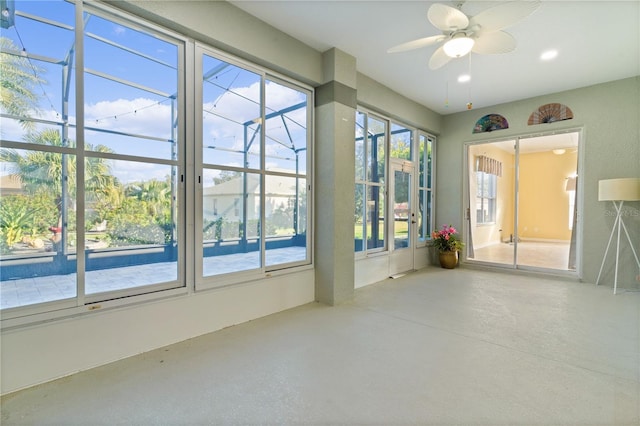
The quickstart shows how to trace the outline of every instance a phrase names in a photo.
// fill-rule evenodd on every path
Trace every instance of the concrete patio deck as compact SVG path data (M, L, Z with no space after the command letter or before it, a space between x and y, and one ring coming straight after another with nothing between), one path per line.
M4 309L72 298L76 297L76 287L77 273L63 275L54 275L2 281L0 285L0 308ZM165 262L92 271L85 272L85 284L86 294L92 294L132 288L153 284L172 281L177 279L177 262ZM203 259L203 275L208 276L259 268L259 252L250 252L208 257ZM286 247L267 250L267 264L277 264L304 260L306 255L306 249L302 247Z

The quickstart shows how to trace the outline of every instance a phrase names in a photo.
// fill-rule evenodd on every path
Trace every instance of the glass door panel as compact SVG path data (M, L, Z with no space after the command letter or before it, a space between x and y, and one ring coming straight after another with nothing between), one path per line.
M510 140L498 142L470 145L467 151L469 180L468 185L468 198L469 202L466 215L468 231L465 240L467 255L467 259L503 265L514 265L515 260L515 229L514 225L515 193L515 166L516 162L515 141Z
M410 233L408 232L410 227L410 207L411 174L400 170L394 170L394 189L393 212L394 218L393 222L394 250L410 247Z
M262 234L261 197L263 180L259 171L261 166L263 121L261 97L262 75L204 53L201 57L202 111L202 248L202 277L207 277L260 269L263 265L261 245Z
M181 140L182 128L179 105L184 102L180 79L181 43L134 24L127 25L119 20L101 16L87 13L84 30L84 147L85 229L85 293L88 301L97 301L184 286L180 276L179 260L184 242L182 231L182 190L178 180L184 159L184 147ZM124 38L116 36L111 29L116 26L128 35Z
M575 270L575 258L570 259L571 245L576 216L575 212L576 182L578 158L578 133L566 133L540 137L520 139L518 160L519 194L517 229L518 240L517 265L554 270Z
M390 174L392 179L389 211L393 218L390 222L391 232L393 236L393 247L390 258L390 275L408 271L413 269L413 232L415 220L412 203L412 190L413 168L412 163L392 160Z

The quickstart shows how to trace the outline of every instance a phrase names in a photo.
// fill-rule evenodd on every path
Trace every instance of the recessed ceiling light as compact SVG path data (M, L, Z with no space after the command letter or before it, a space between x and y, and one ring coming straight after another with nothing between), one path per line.
M540 57L540 59L544 61L548 61L553 59L557 57L558 53L558 51L554 49L553 50L549 50L542 53Z
M471 78L471 76L467 74L463 74L458 77L458 82L461 83L469 82Z

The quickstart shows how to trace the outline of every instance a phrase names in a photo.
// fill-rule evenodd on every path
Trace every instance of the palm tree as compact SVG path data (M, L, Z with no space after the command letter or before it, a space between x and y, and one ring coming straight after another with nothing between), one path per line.
M55 194L62 194L63 164L62 158L64 154L45 151L28 151L22 154L13 149L0 149L0 160L14 164L19 169L17 173L27 192L34 193L45 191ZM105 159L97 157L87 157L85 164L85 184L86 192L103 191L107 188L118 185L116 178L110 174L110 168ZM46 129L41 131L25 134L24 141L34 144L59 147L63 146L60 132L54 129ZM76 176L76 156L67 154L66 170L64 174L66 175L69 195L75 196L77 187ZM104 153L113 152L110 148L99 144L96 148L87 143L87 150Z
M77 179L76 175L77 163L75 155L44 151L30 150L22 152L14 149L0 149L0 161L11 163L17 169L16 174L22 183L24 191L33 199L48 199L49 209L58 209L58 221L49 228L56 235L61 234L66 209L74 204L77 192ZM112 196L118 193L119 184L116 178L111 175L109 166L105 159L96 157L87 157L85 163L85 180L86 198L88 202L94 202L99 199ZM54 129L46 129L41 131L28 133L24 136L24 140L32 144L61 147L63 143L60 132ZM96 152L112 152L109 148L102 145L95 147L87 144L87 149ZM67 189L63 192L63 178ZM74 217L69 217L71 223L75 222ZM45 209L41 214L49 214ZM41 222L40 218L36 218L35 222Z
M170 208L170 201L171 189L168 181L160 181L156 179L151 180L129 185L126 191L126 195L134 197L146 204L149 214L159 220L166 219L164 217Z
M0 37L0 106L6 113L17 116L27 118L30 116L30 112L37 110L38 97L36 94L36 86L46 82L38 76L45 71L40 68L36 68L29 59L20 55L19 50L8 37ZM30 120L21 120L21 124L26 128L32 129L34 125Z

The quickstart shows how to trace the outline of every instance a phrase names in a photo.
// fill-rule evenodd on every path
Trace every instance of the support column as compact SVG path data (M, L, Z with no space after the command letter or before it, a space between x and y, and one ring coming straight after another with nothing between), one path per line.
M323 53L323 70L324 84L316 89L315 152L315 216L315 262L316 274L315 293L317 301L333 305L351 300L354 292L354 233L355 151L354 146L356 99L356 84L357 74L355 58L334 48Z

